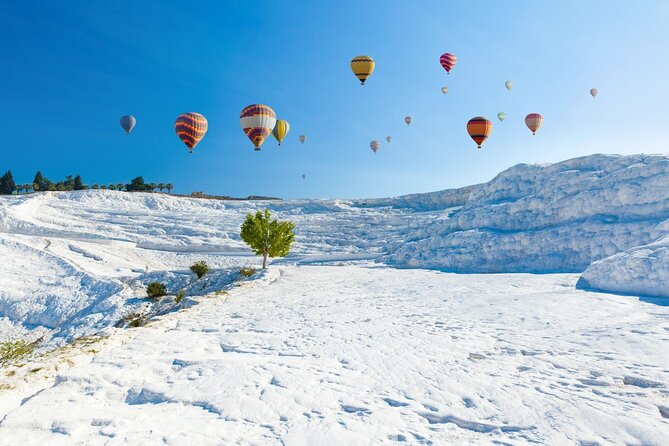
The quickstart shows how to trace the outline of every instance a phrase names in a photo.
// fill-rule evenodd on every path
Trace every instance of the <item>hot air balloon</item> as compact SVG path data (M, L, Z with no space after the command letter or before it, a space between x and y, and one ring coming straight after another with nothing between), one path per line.
M476 142L479 149L481 148L481 146L491 133L493 126L492 122L483 117L475 117L468 121L467 126L467 130L471 138Z
M497 116L500 121L501 122L505 120L506 118L506 114L503 112L501 112L497 114Z
M450 53L443 53L440 58L440 62L442 66L446 71L449 75L451 70L456 64L457 62L457 57L454 55Z
M408 116L404 118L405 123L408 125L410 125L412 121L412 117L410 116Z
M375 140L374 140L370 142L370 146L371 150L375 153L380 149L381 145L379 141Z
M445 86L441 88L441 90L443 94L447 94L449 89L447 88L449 87Z
M132 131L136 124L136 120L134 116L130 115L121 116L120 123L122 127L126 132L126 134L128 134Z
M290 130L290 126L288 122L280 119L276 121L276 124L272 132L273 136L277 139L279 146L283 140Z
M391 136L387 136L386 139L387 142L390 143L392 139L392 138Z
M244 108L240 115L240 121L241 127L247 136L255 146L254 150L260 151L261 147L265 140L276 126L276 115L273 109L268 106L261 104L253 104Z
M306 175L304 174L302 174L302 178L303 180L306 179Z
M193 153L193 150L206 134L208 127L208 123L205 117L198 113L190 112L179 115L175 122L175 130L180 139L181 139L188 148L190 153Z
M300 142L303 143L305 142L306 138L306 136L304 135L300 135L299 138Z
M595 88L593 88L590 90L590 94L591 94L593 98L597 96L598 92L599 91Z
M375 68L375 61L369 56L361 55L353 58L351 62L351 68L356 77L361 81L361 85L365 85L364 84L366 80L373 72Z
M542 123L543 118L540 114L536 113L531 113L526 116L525 121L527 127L532 131L533 135L537 133L536 132L540 127Z
M508 79L505 83L505 85L508 91L512 91L511 90L513 87L513 81L509 80Z

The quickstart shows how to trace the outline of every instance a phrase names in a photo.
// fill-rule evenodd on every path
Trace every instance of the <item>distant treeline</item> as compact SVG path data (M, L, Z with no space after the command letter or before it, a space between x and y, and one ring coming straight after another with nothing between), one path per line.
M76 191L74 190L103 189L126 191L136 191L153 192L157 190L161 191L166 190L170 193L174 187L172 183L145 183L144 179L140 176L133 179L127 184L122 183L100 184L95 183L91 186L84 184L80 175L75 176L71 175L66 176L64 180L53 182L47 178L39 171L36 173L32 183L19 184L15 183L11 170L0 177L0 194L8 195L13 193L47 191Z

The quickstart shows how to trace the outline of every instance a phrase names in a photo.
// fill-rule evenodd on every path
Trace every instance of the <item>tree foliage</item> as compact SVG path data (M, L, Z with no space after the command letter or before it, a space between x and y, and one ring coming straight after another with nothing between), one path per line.
M14 182L13 175L9 169L0 179L0 194L10 195L15 191L16 185Z
M190 268L191 272L192 272L196 275L198 279L200 279L209 272L209 267L205 261L196 261Z
M255 215L249 213L241 227L240 236L245 243L250 246L255 254L263 256L263 269L267 269L267 257L285 257L290 251L291 246L294 240L294 232L295 224L289 221L278 221L277 219L271 220L271 214L267 208L263 211L257 211Z

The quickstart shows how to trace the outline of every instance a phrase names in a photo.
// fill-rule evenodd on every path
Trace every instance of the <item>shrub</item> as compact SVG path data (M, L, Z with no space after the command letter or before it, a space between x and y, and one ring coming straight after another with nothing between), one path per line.
M148 322L148 318L146 314L142 313L135 312L133 313L126 314L117 326L125 326L129 327L134 328L140 327L146 325Z
M175 302L178 304L182 301L185 295L185 292L182 290L180 290L177 294L175 298Z
M158 282L152 282L148 284L146 291L149 298L156 298L161 297L167 294L166 286L162 283Z
M253 276L255 273L256 275L257 270L253 268L241 268L239 272L240 272L241 275L247 278Z
M196 275L198 279L200 279L209 272L209 267L205 261L199 261L190 266L190 270Z
M12 341L0 342L0 364L8 364L17 361L30 355L34 348L34 344L31 344L23 340Z

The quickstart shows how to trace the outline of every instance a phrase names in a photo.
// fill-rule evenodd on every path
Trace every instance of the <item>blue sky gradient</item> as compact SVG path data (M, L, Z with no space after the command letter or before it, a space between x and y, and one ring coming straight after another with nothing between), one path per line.
M669 3L662 1L575 1L545 2L365 1L311 2L244 1L190 2L146 1L0 2L1 72L0 115L6 128L0 170L12 169L17 182L30 182L37 168L54 181L70 173L80 173L88 184L125 182L140 174L148 181L175 183L175 193L203 192L240 196L258 194L285 197L375 197L445 189L489 180L498 172L517 163L551 162L594 153L667 153L664 135L669 121L669 27ZM239 126L239 111L251 103L266 103L291 124L290 134L280 148L272 137L258 154ZM175 117L191 110L206 115L210 130L191 156L172 129ZM479 151L466 133L466 121L480 114L494 121L493 134ZM363 88L349 69L350 58L360 54L370 54L377 62L376 70ZM535 137L525 128L524 115L541 112L545 123ZM447 50L460 58L449 76L439 65L439 56ZM137 117L137 128L127 137L118 122L125 113ZM382 149L374 156L368 145L373 138L382 142ZM503 84L508 78L516 84L509 94ZM502 124L495 117L501 110L508 116ZM588 91L598 87L600 96L593 100ZM413 115L413 124L407 128L402 118ZM299 144L298 134L307 134L307 144ZM446 96L439 89L446 84L450 90Z

